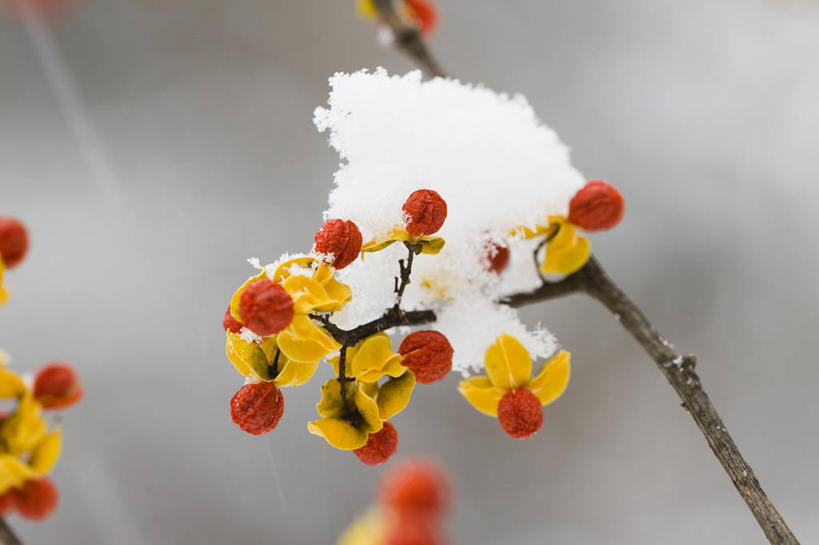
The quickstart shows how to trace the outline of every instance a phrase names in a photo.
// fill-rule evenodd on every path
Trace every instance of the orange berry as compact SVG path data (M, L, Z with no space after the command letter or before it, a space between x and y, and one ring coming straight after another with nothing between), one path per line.
M233 397L230 402L232 419L243 431L255 435L263 434L273 430L282 418L284 408L283 397L280 391L274 383L270 382L245 384Z
M79 401L83 394L83 388L73 368L67 364L54 362L48 364L39 370L35 376L33 390L34 397L45 409L60 409L68 407Z
M12 489L14 496L14 506L22 517L33 520L42 520L51 515L56 508L59 497L59 493L57 488L48 477L26 481L21 489Z
M487 270L494 273L499 274L507 267L510 256L510 251L508 246L494 242L488 242L486 246L486 252L485 257L487 264Z
M354 454L366 465L374 466L385 462L396 452L398 444L398 434L394 426L390 422L385 421L381 430L375 433L370 434L366 444L358 449L353 450Z
M405 218L404 220L407 231L414 237L434 234L442 227L447 215L447 206L445 201L437 192L427 189L413 191L402 206Z
M398 513L405 513L412 512L429 515L437 515L448 509L449 503L449 487L445 475L437 465L428 460L404 460L394 467L385 475L380 488L379 499L382 504Z
M543 410L539 399L530 391L526 389L515 389L506 393L501 399L498 405L498 418L500 425L505 432L512 437L518 439L528 438L539 430L543 423Z
M231 333L238 334L241 330L243 326L239 321L235 319L230 311L230 308L228 307L224 315L223 320L223 327L225 331L230 331Z
M240 297L239 312L240 317L245 326L256 334L263 337L279 332L285 328L291 323L294 313L292 298L280 284L264 278L253 282L245 288Z
M362 235L354 222L337 219L331 219L324 223L314 238L316 252L329 256L330 263L337 269L342 269L354 261L360 253L362 242Z
M437 28L439 20L439 13L436 5L428 0L405 0L405 5L410 13L410 18L417 27L423 36L430 36Z
M624 199L615 187L602 180L594 180L589 182L577 192L570 202L569 221L587 231L597 231L611 229L621 221L624 215Z
M402 342L398 351L403 356L402 363L414 373L417 381L426 384L433 383L444 378L451 369L454 350L446 337L442 334L433 330L423 330L411 333Z
M27 231L25 227L19 220L9 217L0 217L0 255L6 268L13 268L21 262L27 253L29 242Z

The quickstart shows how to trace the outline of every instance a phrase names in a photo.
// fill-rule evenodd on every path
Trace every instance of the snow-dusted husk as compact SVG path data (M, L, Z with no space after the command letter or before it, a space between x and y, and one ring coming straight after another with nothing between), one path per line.
M330 131L329 140L342 159L324 218L350 219L359 226L365 241L381 236L402 223L402 204L411 192L423 188L435 189L448 203L448 218L439 233L447 242L439 256L419 255L414 262L413 281L404 297L406 309L433 305L439 312L439 321L434 327L448 336L455 349L454 368L462 372L481 368L485 349L503 332L517 336L534 356L546 357L556 349L553 338L546 330L527 331L514 310L492 303L500 294L533 288L539 282L531 256L531 242L510 239L509 232L518 227L547 222L548 215L567 213L569 200L586 181L570 162L568 150L552 130L542 123L522 95L508 95L447 79L422 80L418 70L403 76L390 76L382 69L372 73L337 74L330 79L331 91L327 108L316 108L315 123L320 131ZM397 260L406 256L404 245L395 244L383 251L367 255L338 273L338 277L353 289L353 301L335 316L340 327L351 327L379 316L394 302L393 279L398 270ZM486 271L485 244L488 239L508 242L513 255L509 268L500 276Z

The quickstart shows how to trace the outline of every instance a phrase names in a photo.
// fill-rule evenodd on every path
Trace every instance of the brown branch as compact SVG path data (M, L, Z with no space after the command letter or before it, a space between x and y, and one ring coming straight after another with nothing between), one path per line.
M702 386L700 379L694 370L696 359L693 354L678 355L646 318L640 310L610 278L592 256L584 267L577 272L556 283L545 282L533 292L509 295L500 302L514 307L518 307L573 293L583 292L598 300L615 315L623 326L641 345L655 363L682 400L684 408L691 414L712 450L771 543L775 545L798 545L798 541L761 487L751 468L741 454ZM428 72L438 76L444 76L417 31L405 23L395 11L391 0L374 0L382 21L388 24L396 37L396 46ZM430 311L415 311L410 320L408 314L400 312L393 316L389 312L380 319L345 333L356 336L353 332L366 333L381 331L397 325L414 325L434 321L435 315Z
M446 73L442 69L427 47L418 29L407 22L396 10L391 0L373 0L380 21L389 27L392 33L395 46L409 57L431 76L446 77Z
M17 536L11 528L6 521L4 517L0 516L0 542L4 545L23 545L21 540Z

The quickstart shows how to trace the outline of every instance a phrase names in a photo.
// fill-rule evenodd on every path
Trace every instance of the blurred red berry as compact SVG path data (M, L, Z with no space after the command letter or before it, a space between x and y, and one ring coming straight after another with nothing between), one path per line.
M13 268L21 262L27 253L29 243L27 231L25 227L19 220L9 217L0 217L0 255L6 268Z
M16 507L16 498L15 493L13 489L8 489L4 494L0 495L0 516L5 516L11 513Z
M59 493L57 488L48 477L26 481L21 489L12 489L14 496L13 502L14 506L22 517L33 520L43 520L52 514L56 508L59 497Z
M602 180L594 180L589 182L577 192L570 202L569 221L587 231L599 231L613 228L621 221L624 215L624 199L615 187Z
M239 321L234 318L230 311L230 308L228 307L224 315L223 320L223 327L225 330L235 334L238 334L241 330L243 326Z
M292 298L280 284L264 278L255 281L246 287L240 296L239 313L242 322L245 326L256 334L263 337L279 332L285 328L291 323L294 313Z
M415 459L404 461L396 465L385 475L380 488L379 499L382 504L400 514L410 512L431 516L438 515L447 510L449 506L449 487L446 477L436 464L428 461Z
M77 0L2 0L6 7L19 16L22 16L27 13L33 13L39 16L54 17L62 15L71 7L79 1Z
M488 242L486 246L486 252L485 256L487 264L487 270L494 273L499 274L507 267L510 256L510 251L508 246L496 243L497 242Z
M367 443L360 448L353 451L360 461L367 465L374 466L385 462L396 452L398 443L398 434L394 426L390 422L385 421L381 430L375 433L370 434Z
M426 384L432 383L444 378L451 369L454 350L446 337L442 334L433 330L423 330L411 333L402 342L398 351L403 356L402 363L414 373L417 381Z
M231 399L231 414L233 422L246 432L255 435L264 434L274 429L282 417L284 408L283 397L277 386L271 382L245 384Z
M362 235L354 222L337 219L331 219L324 223L314 238L316 252L329 256L330 262L336 269L342 269L354 261L360 253L362 244Z
M402 206L405 216L405 226L410 235L416 237L433 234L441 228L447 216L447 206L445 201L437 192L427 189L422 189L414 192L410 195Z
M417 27L423 36L430 36L437 28L439 20L439 13L437 8L434 3L428 0L405 0L405 5L408 9L410 13L410 18Z
M36 400L46 409L62 409L70 406L79 401L83 394L83 388L73 368L67 364L54 362L48 364L39 370L34 378L33 393Z
M542 406L539 399L530 391L526 389L515 389L506 393L501 399L498 405L498 420L503 430L513 438L522 439L530 437L540 429L544 421Z
M383 545L444 545L445 541L440 517L417 511L415 512L399 512L388 518Z

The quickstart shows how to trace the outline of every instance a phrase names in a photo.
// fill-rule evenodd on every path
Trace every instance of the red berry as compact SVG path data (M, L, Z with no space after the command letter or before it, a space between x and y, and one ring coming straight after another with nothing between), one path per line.
M429 515L438 515L447 509L449 505L449 488L446 477L436 464L423 460L406 460L395 466L386 474L380 488L379 498L381 503L399 513L405 513L412 512Z
M354 261L360 253L362 242L362 235L354 222L337 219L331 219L324 223L314 238L316 252L330 256L331 264L337 269L342 269Z
M294 313L292 298L281 285L268 279L263 278L255 281L246 287L240 296L239 312L240 318L247 328L262 337L277 333L285 328L291 323Z
M16 508L16 497L14 489L8 489L4 494L0 495L0 516L6 516L12 511Z
M360 448L353 451L358 458L366 465L374 466L385 462L396 452L398 443L398 434L395 428L389 421L383 423L383 427L380 431L370 434L367 443Z
M14 496L14 505L21 516L28 519L35 520L41 520L51 515L56 508L59 497L59 493L57 488L49 478L42 478L38 479L26 481L21 489L12 489Z
M283 397L280 391L274 383L270 382L245 384L231 399L231 414L233 422L246 432L255 435L263 434L273 430L282 418L284 408Z
M6 268L13 268L22 261L27 251L29 244L28 235L25 227L18 219L7 217L0 217L0 255Z
M46 409L61 409L72 405L79 401L83 394L83 389L75 371L71 366L61 363L49 363L38 371L34 380L33 393L36 400Z
M489 242L486 247L486 254L487 270L494 273L499 274L507 267L510 256L510 251L508 246L496 243L497 242Z
M243 326L239 321L234 318L230 311L229 306L224 315L223 320L223 327L225 330L235 334L238 334L241 330Z
M387 526L383 545L441 545L445 543L440 517L420 512L403 512L387 518Z
M515 389L506 393L501 399L498 405L498 416L499 422L504 431L513 438L520 439L528 438L539 430L543 423L543 410L539 399L530 391L526 389Z
M414 373L417 381L426 384L432 383L444 378L451 369L454 350L446 337L442 334L433 330L424 330L411 333L402 342L399 348L399 353L403 356L402 363Z
M410 195L402 206L405 216L405 226L410 235L415 237L434 234L442 227L447 215L447 206L445 201L437 192L427 189L422 189L414 192Z
M589 182L577 192L570 202L569 221L587 231L599 231L613 228L622 220L624 213L624 199L615 187L602 180L594 180Z
M410 17L418 28L422 35L428 36L434 32L438 26L439 16L438 9L433 3L428 0L405 0L405 4L411 13Z

